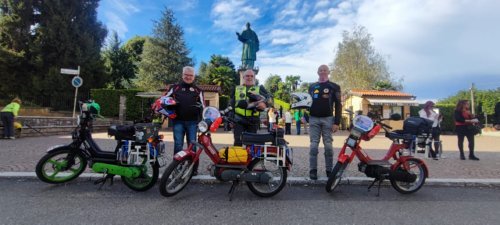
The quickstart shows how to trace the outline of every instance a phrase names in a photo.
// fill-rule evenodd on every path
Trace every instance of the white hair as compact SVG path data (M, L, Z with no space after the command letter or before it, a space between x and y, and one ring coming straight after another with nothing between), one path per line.
M189 71L193 72L193 73L196 77L195 69L191 66L184 66L182 72L183 70L183 73L187 71Z

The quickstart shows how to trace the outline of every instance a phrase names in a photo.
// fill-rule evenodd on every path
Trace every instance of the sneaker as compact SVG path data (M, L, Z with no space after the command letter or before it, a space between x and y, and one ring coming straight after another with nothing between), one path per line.
M8 138L14 140L16 138L12 136Z
M310 179L312 180L316 180L318 179L317 175L317 171L316 169L312 169L311 171L310 169L309 176L310 174Z

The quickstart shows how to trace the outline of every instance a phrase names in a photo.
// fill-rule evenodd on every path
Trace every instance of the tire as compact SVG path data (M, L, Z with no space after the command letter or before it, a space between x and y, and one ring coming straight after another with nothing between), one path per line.
M87 165L87 160L78 150L67 147L64 147L53 151L47 154L40 159L36 166L36 174L39 179L44 182L54 184L64 183L72 180L78 177L85 169ZM70 160L68 157L71 153L73 156ZM72 161L69 166L68 160Z
M342 178L342 176L347 166L347 163L343 163L337 162L332 171L332 172L328 178L328 180L325 188L328 193L330 193L334 191L339 184Z
M287 171L285 167L280 166L276 164L276 161L271 161L260 158L257 158L252 161L248 167L249 171L265 171L267 174L272 176L271 181L267 184L256 182L246 182L249 189L255 194L261 197L270 197L275 195L283 189L286 184L287 176Z
M185 188L191 179L193 173L193 169L188 169L192 164L192 158L186 158L179 161L175 160L167 167L161 178L159 186L160 192L163 196L168 197L174 196ZM177 183L175 187L171 188L169 186L176 184ZM181 180L178 184L177 181L179 179Z
M158 179L159 173L159 166L157 162L156 162L152 164L146 161L146 157L144 155L143 157L144 161L143 162L141 175L139 177L133 178L127 178L129 177L122 176L122 180L125 185L131 189L135 191L141 192L146 191L153 187L156 183Z
M416 158L410 158L404 162L399 164L395 169L396 170L401 169L399 170L404 170L416 175L417 175L417 177L416 181L411 183L405 182L396 181L392 179L390 181L393 188L397 191L403 194L410 194L415 192L419 190L425 183L427 172L421 160ZM409 171L404 168L405 163L409 167Z

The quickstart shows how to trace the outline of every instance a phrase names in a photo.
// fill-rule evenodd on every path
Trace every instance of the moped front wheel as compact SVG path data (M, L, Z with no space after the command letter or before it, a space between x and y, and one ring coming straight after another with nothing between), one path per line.
M264 183L258 182L247 182L247 185L252 192L257 195L261 197L270 197L275 195L283 189L286 184L287 176L287 172L286 168L281 166L275 161L269 160L265 160L262 158L257 158L252 161L248 167L249 171L262 172L266 174L262 176L269 176L269 182Z
M190 166L194 163L191 158L185 158L179 161L174 160L166 169L161 178L159 185L160 192L163 196L168 197L173 196L182 191L187 184L188 184L191 179L193 171L193 167Z
M407 172L416 175L416 180L413 182L407 182L397 181L393 179L390 180L392 187L397 191L403 194L409 194L413 193L417 191L424 185L426 178L426 170L421 160L414 158L409 158L409 159L399 164L394 170L399 170Z
M342 176L347 166L347 162L343 163L337 162L332 171L329 177L325 188L328 193L330 193L334 191L339 184L342 178Z
M69 148L62 148L52 151L44 156L40 159L36 166L36 174L39 179L44 182L53 184L57 184L67 182L72 180L78 177L86 168L87 162L84 156L79 152L68 147Z
M139 177L133 178L128 178L124 176L122 176L122 180L125 185L131 189L135 191L140 191L138 192L146 191L153 187L157 181L159 174L159 167L158 163L152 163L148 162L146 157L144 155L143 157L143 161L141 167L141 174Z

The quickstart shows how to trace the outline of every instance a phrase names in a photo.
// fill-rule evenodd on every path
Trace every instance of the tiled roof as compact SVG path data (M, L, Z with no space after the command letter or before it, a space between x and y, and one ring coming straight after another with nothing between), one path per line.
M356 89L352 89L350 92L354 95L363 96L361 97L372 96L376 96L395 97L416 97L411 94L401 92L397 91L387 90L380 91L376 90L366 90Z
M221 88L221 87L217 85L195 85L198 86L202 91L207 92L219 92L220 94ZM158 90L163 92L167 91L169 89L171 84L169 84L163 89Z

